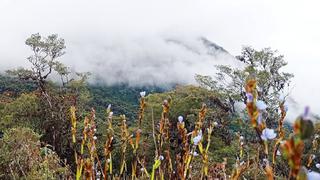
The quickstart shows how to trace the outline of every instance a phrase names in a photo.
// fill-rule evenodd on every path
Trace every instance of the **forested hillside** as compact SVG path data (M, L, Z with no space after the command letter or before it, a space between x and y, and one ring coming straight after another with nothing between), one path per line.
M65 41L54 34L44 38L39 34L34 34L25 41L33 53L27 58L32 68L11 69L0 77L0 179L153 179L296 179L304 179L316 176L320 168L319 159L319 125L313 118L308 108L290 125L286 120L286 115L289 110L286 102L287 94L286 90L289 86L293 75L282 70L287 64L282 55L269 48L256 50L251 47L244 47L240 55L235 58L244 68L221 65L216 66L217 73L215 77L204 75L194 76L199 85L177 85L171 88L157 87L134 87L123 84L112 86L89 84L90 72L72 73L59 59L65 52ZM59 76L60 80L49 80L53 72Z

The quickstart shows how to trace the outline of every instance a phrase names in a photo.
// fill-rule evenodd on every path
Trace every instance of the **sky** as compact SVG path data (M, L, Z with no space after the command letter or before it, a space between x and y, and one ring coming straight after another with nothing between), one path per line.
M208 74L214 74L213 65L222 62L230 62L222 56L212 58L202 54L197 56L177 46L167 44L163 40L167 38L178 39L192 46L198 47L197 37L202 36L221 46L233 55L238 55L243 45L249 45L257 49L268 47L278 50L280 54L284 55L288 65L285 70L295 75L292 85L292 97L301 105L299 112L305 106L310 106L313 112L320 113L320 90L318 69L320 68L320 53L316 53L320 45L320 1L314 0L200 0L163 0L159 1L151 0L109 0L54 0L0 0L0 70L21 66L28 66L26 58L31 52L24 44L25 39L33 33L38 33L45 35L56 33L66 41L67 53L61 60L78 71L92 71L108 84L117 83L120 76L125 82L134 83L154 83L154 79L160 83L179 81L185 83L194 83L193 77L195 73Z

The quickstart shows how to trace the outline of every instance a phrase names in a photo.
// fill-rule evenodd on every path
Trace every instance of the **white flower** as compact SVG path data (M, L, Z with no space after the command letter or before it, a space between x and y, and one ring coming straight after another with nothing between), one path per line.
M94 128L94 132L98 131L96 130L98 129Z
M197 146L200 141L201 141L202 137L202 132L200 135L200 133L195 137L193 139L194 146L195 144Z
M312 161L313 160L317 157L313 154L311 156Z
M140 96L143 97L145 97L146 93L146 91L142 91L141 93L140 91Z
M107 163L110 163L112 161L109 159L107 159Z
M276 153L277 156L281 156L281 153L278 149Z
M160 155L159 158L161 161L164 160L164 156Z
M241 142L240 145L243 146L244 144L245 143Z
M317 133L314 138L317 139L319 138L319 135Z
M144 168L141 168L140 171L143 172L144 170Z
M262 132L261 136L262 140L267 141L265 140L270 140L274 139L277 135L274 131L273 129L265 128Z
M97 140L97 137L95 136L92 138L95 140Z
M183 121L183 116L179 116L178 119L179 123L182 123Z
M260 100L259 99L256 103L257 108L261 111L262 111L266 110L267 106L265 102Z
M319 180L320 178L320 174L316 172L312 171L310 172L308 172L307 175L308 180Z
M240 140L244 140L244 137L242 136L240 136Z
M107 108L109 111L111 108L111 104L109 104Z
M240 167L241 166L246 163L243 161L241 161L240 163Z
M216 126L219 124L216 122L214 122L213 125Z
M249 72L245 72L244 74L245 76L249 76L251 74Z
M317 162L316 166L319 170L320 168L320 164L318 163Z

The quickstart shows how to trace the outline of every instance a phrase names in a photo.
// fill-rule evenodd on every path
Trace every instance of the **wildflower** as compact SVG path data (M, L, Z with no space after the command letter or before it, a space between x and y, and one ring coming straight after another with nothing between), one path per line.
M281 153L278 149L276 153L277 156L281 156Z
M317 133L314 138L317 139L319 138L319 135Z
M241 161L240 163L240 167L241 166L246 163L243 161Z
M179 116L178 119L179 123L182 123L183 121L183 116Z
M241 142L240 145L243 146L244 144L245 143Z
M261 136L262 140L266 141L267 140L271 140L275 138L277 134L275 133L273 129L265 128L262 132Z
M140 91L140 96L143 97L145 97L146 93L146 91L142 91L141 93Z
M111 108L111 104L109 104L107 108L109 111Z
M107 163L110 163L112 161L109 159L107 159Z
M159 158L161 161L164 160L164 156L160 155Z
M97 140L97 137L95 136L92 138L95 140Z
M240 140L244 140L244 137L242 136L240 136Z
M213 125L216 126L219 124L216 122L214 122Z
M320 174L316 172L312 171L310 172L308 172L307 176L308 180L316 180L320 179Z
M94 128L94 132L98 131L96 130L98 129Z
M267 106L264 101L258 100L256 103L257 108L261 111L262 111L266 110Z
M261 124L263 120L262 119L262 114L259 113L258 119L257 120L258 124Z
M284 104L284 108L285 112L288 112L288 105L286 104Z
M144 170L144 168L141 168L140 171L143 172Z
M320 163L317 163L316 166L319 170L320 168Z
M113 112L110 112L109 114L109 118L112 118L113 114Z
M194 152L193 153L194 158L195 157L199 155L196 151Z
M249 76L251 74L249 72L245 72L244 74L245 76Z
M253 102L253 95L250 93L246 93L247 100L247 104L249 102Z
M311 157L313 161L316 157L313 153L311 156Z
M306 120L309 118L310 114L310 108L307 106L306 106L302 117L305 121Z
M200 141L201 141L202 137L202 132L200 135L200 133L195 137L193 139L193 144L197 146Z

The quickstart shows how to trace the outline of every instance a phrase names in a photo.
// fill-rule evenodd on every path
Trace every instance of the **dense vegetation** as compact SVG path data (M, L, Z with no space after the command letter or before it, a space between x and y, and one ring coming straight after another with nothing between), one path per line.
M121 85L109 87L101 85L89 85L87 81L90 73L79 73L73 74L58 60L65 52L64 40L53 34L45 38L36 33L26 40L26 44L31 48L33 54L27 59L32 65L32 69L20 69L10 70L0 78L0 179L123 179L127 178L138 179L294 179L304 179L318 176L320 155L318 148L319 134L319 125L310 120L308 109L295 122L292 126L284 122L288 110L286 104L286 90L289 86L292 74L281 72L286 63L281 55L271 49L255 50L247 46L237 58L245 67L240 69L222 65L215 67L219 70L216 77L197 75L196 79L200 86L177 86L171 90L154 87L142 87L138 88ZM47 79L53 73L59 74L60 82Z

